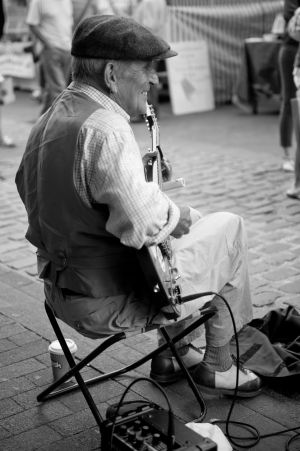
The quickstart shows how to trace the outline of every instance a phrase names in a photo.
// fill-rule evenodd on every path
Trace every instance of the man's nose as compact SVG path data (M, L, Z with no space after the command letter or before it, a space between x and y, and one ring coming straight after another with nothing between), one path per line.
M150 79L149 80L151 84L158 84L159 82L159 80L157 72L154 70L152 70L150 75Z

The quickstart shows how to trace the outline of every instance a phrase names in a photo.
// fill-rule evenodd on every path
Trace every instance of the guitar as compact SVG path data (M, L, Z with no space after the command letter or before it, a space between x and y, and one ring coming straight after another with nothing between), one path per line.
M180 316L181 292L180 286L178 282L179 276L177 269L173 264L173 259L171 241L170 237L159 244L147 247L145 245L138 253L138 259L147 284L153 295L154 302L157 302L163 312L168 319L176 319ZM146 122L150 131L152 139L152 146L147 155L148 158L145 164L145 176L147 181L152 181L158 183L161 189L163 184L162 167L163 154L160 147L159 138L159 129L156 117L152 106L147 104L147 111L145 117Z

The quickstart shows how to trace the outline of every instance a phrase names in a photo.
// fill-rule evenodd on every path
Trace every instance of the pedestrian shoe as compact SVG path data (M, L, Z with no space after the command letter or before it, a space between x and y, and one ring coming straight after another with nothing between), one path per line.
M6 136L3 136L1 140L0 138L0 147L4 147L11 148L16 147L15 143L13 141L10 137Z
M283 171L288 172L294 172L294 162L293 160L289 160L287 159L283 161L282 167Z
M300 200L300 187L298 188L294 187L287 190L286 195L291 198Z
M159 383L163 385L167 385L173 383L177 381L183 377L183 373L175 357L172 356L170 357L162 355L158 355L153 357L151 364L150 377ZM187 352L183 355L180 356L187 369L190 370L194 368L202 361L204 354L201 350L190 344L186 346Z
M212 370L206 363L202 362L195 369L192 374L194 381L202 391L211 394L218 395L233 396L235 391L236 379L236 366L234 363L229 370L222 372ZM239 371L239 384L237 394L238 397L254 397L260 393L262 384L261 379L251 371L244 368L240 364Z

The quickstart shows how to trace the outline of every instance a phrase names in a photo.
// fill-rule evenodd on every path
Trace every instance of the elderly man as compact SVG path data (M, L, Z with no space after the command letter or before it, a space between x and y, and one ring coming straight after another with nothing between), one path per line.
M72 65L73 81L32 129L16 179L17 186L28 213L29 226L26 237L37 248L39 276L44 280L46 300L53 308L57 316L84 335L96 338L126 330L164 324L172 334L185 327L188 315L197 314L205 301L197 299L183 304L178 321L169 320L163 311L153 303L151 294L147 291L137 259L137 250L144 246L156 245L172 235L177 267L182 277L182 287L184 294L210 290L220 292L226 296L233 312L238 329L253 318L246 261L246 245L242 219L230 213L218 213L201 218L199 213L185 206L178 206L153 182L146 182L141 155L130 125L130 116L146 113L147 94L151 85L158 82L152 62L177 55L165 41L131 19L108 15L90 17L83 20L75 31L72 43ZM180 343L179 350L189 368L194 367L194 379L203 390L230 395L234 390L237 369L231 358L229 344L233 331L230 316L223 302L215 298L211 300L218 313L206 323L206 346L204 357L186 341ZM164 353L152 361L151 376L159 382L167 384L178 379L181 374L171 356ZM260 390L261 380L250 371L239 368L239 396L256 396Z

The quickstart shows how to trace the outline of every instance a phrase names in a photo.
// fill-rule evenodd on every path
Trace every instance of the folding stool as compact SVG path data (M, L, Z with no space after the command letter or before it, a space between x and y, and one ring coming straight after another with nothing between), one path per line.
M123 332L112 335L107 338L97 347L77 364L69 349L65 339L57 321L53 310L45 300L45 309L56 336L59 342L70 367L70 370L38 395L37 400L41 402L79 388L84 396L89 407L100 429L100 434L104 420L97 407L88 389L88 385L114 378L124 374L135 369L151 359L156 355L169 348L176 359L181 369L201 408L200 420L206 415L206 407L202 397L193 380L177 351L175 345L178 341L198 327L209 319L215 314L215 310L211 308L203 308L199 317L183 331L171 339L164 326L159 328L166 342L158 347L154 350L134 363L111 372L100 375L84 381L80 373L83 368L113 344L127 338L126 333ZM74 376L77 382L69 386L59 387L65 382ZM154 329L158 329L158 327L154 327L148 330Z

